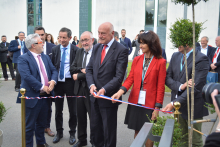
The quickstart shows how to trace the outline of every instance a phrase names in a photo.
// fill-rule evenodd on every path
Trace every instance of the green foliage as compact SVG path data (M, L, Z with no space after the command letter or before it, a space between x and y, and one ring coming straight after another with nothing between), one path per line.
M189 4L190 6L193 2L194 4L195 5L201 1L201 0L170 0L176 4L185 4L189 6ZM207 2L209 0L203 0L203 1Z
M0 102L0 124L4 119L2 118L4 118L8 109L7 110L2 102Z
M174 119L174 117L172 116L167 116L157 117L157 121L155 123L150 119L149 118L147 114L148 119L149 119L151 123L154 123L153 127L152 132L153 135L160 136L162 135L165 124L167 119ZM182 134L182 130L184 130L180 128L180 124L178 123L176 119L175 120L174 128L173 139L173 147L178 147L184 144L185 144L185 142L181 142L182 138L188 134ZM157 147L159 146L159 142L154 142L154 145Z
M211 114L212 114L216 112L215 109L214 105L209 103L205 103L207 104L203 106L206 107L209 111ZM208 106L206 106L206 105L207 105Z
M192 25L193 23L188 19L177 19L177 21L171 26L170 31L170 37L171 41L177 49L180 46L185 46L187 45L191 47L193 46L193 29ZM202 27L203 23L196 23L195 21L195 40L197 43L199 36L199 35L203 29Z

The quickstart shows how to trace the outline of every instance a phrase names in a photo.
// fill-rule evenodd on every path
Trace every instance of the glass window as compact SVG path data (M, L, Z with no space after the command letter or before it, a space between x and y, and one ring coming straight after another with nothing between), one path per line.
M42 26L42 0L28 0L27 3L27 34L32 34L35 27L38 26Z
M155 0L146 0L146 12L145 19L146 17L145 24L147 26L154 26L154 12L155 4Z
M167 0L159 0L158 5L158 14L157 21L158 19L157 23L159 27L164 27L162 26L166 27L167 17Z

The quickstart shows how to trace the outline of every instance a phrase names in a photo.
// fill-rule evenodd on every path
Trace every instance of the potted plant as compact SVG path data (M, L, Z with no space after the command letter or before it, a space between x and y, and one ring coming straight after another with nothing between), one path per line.
M0 102L0 124L4 119L4 118L6 115L7 110L2 102ZM3 132L0 128L0 147L2 146L3 140Z

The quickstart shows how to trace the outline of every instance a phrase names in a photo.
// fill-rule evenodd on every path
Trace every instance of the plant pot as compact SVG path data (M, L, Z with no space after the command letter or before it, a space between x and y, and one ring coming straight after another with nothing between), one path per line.
M0 128L0 147L2 146L3 140L3 132Z

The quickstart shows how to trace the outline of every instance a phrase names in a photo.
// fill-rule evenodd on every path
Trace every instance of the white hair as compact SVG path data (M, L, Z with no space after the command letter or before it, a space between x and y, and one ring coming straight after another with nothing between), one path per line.
M209 38L206 36L204 36L200 39L205 38L206 38L207 41L209 41Z
M31 45L35 43L37 43L37 38L40 37L39 35L35 33L36 34L31 34L27 36L25 40L25 44L28 50L29 49L30 50L31 49Z
M82 33L80 37L80 39L82 35L88 33L89 33L90 37L90 38L94 38L92 33L90 31L86 31Z

